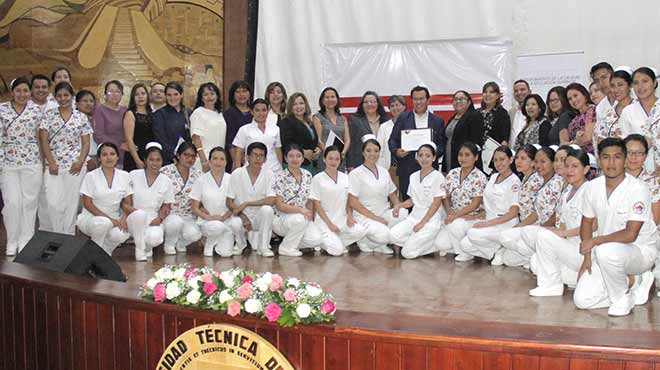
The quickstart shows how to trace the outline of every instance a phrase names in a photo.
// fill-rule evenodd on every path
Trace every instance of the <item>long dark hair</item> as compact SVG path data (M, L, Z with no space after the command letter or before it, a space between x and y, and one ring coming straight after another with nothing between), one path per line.
M338 116L340 113L340 97L338 91L333 87L327 87L322 90L322 91L319 97L319 107L320 107L319 111L322 115L326 113L326 108L323 102L324 97L326 92L331 91L335 93L337 100L337 104L334 109L335 112Z
M372 96L376 98L377 104L377 112L380 116L380 123L386 122L389 118L386 113L385 109L381 100L377 93L373 91L366 91L361 98L358 105L356 114L361 116L366 117L366 113L364 111L363 104L367 96Z
M546 114L549 119L552 120L556 118L566 111L570 110L570 106L567 98L566 89L562 86L555 86L549 90L546 98L546 102L547 110ZM555 92L558 96L562 107L560 111L556 113L552 112L550 108L550 95Z
M243 80L239 80L232 83L228 92L228 99L230 106L234 107L236 106L235 93L239 88L244 88L249 91L250 95L247 102L247 105L250 106L252 102L253 96L253 90L249 83Z
M217 98L214 106L214 110L219 113L223 112L222 111L221 98L220 91L217 85L212 82L208 82L201 85L200 86L197 92L196 103L195 108L202 107L204 106L203 98L204 90L208 89L212 91L216 94Z
M147 113L151 113L150 96L149 91L145 84L141 83L137 83L132 87L130 95L128 109L135 114L137 111L137 105L135 99L136 92L140 88L144 89L147 97L146 108Z

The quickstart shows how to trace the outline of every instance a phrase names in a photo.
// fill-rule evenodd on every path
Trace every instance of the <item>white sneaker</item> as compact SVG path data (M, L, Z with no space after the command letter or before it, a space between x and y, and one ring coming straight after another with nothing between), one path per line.
M282 256L298 257L303 255L303 254L300 250L294 249L289 250L289 249L284 248L280 248L278 252L279 255ZM266 250L269 251L271 250Z
M146 253L146 257L148 258L152 258L153 256L153 248L147 248L149 250Z
M14 244L13 245L9 245L9 243L6 247L6 255L9 256L14 256L17 254L18 246Z
M557 284L557 285L546 287L537 287L528 291L530 296L539 297L562 296L564 288L563 284Z
M630 314L635 304L633 296L630 292L627 293L616 302L611 305L608 310L608 315L613 316L625 316Z
M185 253L187 250L185 245L181 245L180 242L177 242L176 245L176 251L179 253Z
M394 253L393 249L386 245L384 245L375 249L374 252L382 253L383 254L390 255L394 254Z
M499 250L497 250L492 260L491 261L491 265L494 266L500 266L504 264L503 259L503 255L504 253L501 247Z
M164 253L167 255L172 255L176 254L176 250L174 246L172 246L164 245Z
M258 248L257 253L257 254L262 256L265 257L273 257L274 255L274 254L270 248Z
M635 277L635 284L631 290L634 300L635 305L641 305L645 304L648 300L649 294L654 281L654 275L652 271L647 271L642 274Z
M204 248L203 255L206 257L213 257L214 251L213 246L211 245L205 245Z
M447 255L447 251L438 251L438 255L441 257L443 257Z
M232 255L234 256L238 256L242 255L243 250L247 247L243 246L245 247L241 248L236 244L234 244L232 251Z
M136 247L135 254L135 260L138 261L145 261L147 260L146 253L139 251Z
M468 254L462 253L461 253L457 255L456 254L455 261L459 262L463 262L472 261L474 258L474 256Z

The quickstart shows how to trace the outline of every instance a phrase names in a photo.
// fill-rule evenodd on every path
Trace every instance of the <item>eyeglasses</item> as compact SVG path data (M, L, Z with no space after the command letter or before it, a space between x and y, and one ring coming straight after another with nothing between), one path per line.
M628 151L627 154L632 157L641 157L646 155L647 154L643 151Z
M560 99L556 98L551 98L553 99L549 99L548 102L549 103L553 103L560 102Z
M468 101L468 99L464 97L457 97L453 99L454 102L467 101Z
M186 158L195 158L196 156L196 154L187 153L183 153L182 156Z
M261 159L266 157L266 155L264 154L258 154L252 153L251 155L250 153L250 157L257 159Z

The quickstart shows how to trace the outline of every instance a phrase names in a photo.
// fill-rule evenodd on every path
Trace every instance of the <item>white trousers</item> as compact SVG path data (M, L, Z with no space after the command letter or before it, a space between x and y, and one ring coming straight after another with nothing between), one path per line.
M390 243L389 234L389 229L401 222L405 220L408 215L408 209L400 209L398 217L394 217L392 214L392 209L388 209L378 216L383 217L388 222L388 226L368 218L360 214L355 213L355 219L362 227L366 229L365 237L356 242L362 251L372 251L377 249Z
M85 173L84 169L77 175L72 175L68 173L68 169L60 168L58 175L52 175L46 170L44 176L44 184L47 207L47 217L51 227L51 231L71 235L75 235L76 218L79 208L80 195L79 192Z
M391 242L402 247L401 252L402 257L409 259L416 258L431 253L435 253L434 241L438 233L441 229L440 223L428 223L420 230L416 232L412 231L419 220L409 217L404 220L390 229L389 237Z
M284 238L279 247L280 250L292 251L307 248L313 248L321 245L323 241L321 233L314 223L308 220L301 214L281 214L273 219L273 231Z
M655 246L639 246L634 244L614 243L606 243L593 248L592 255L592 271L583 273L578 282L574 294L574 304L581 309L605 308L623 298L629 290L628 275L639 275L651 269L655 260L657 253Z
M201 239L202 234L199 226L192 217L183 217L179 215L170 213L163 221L164 237L164 244L165 252L172 255L176 249L177 252L185 252L187 246Z
M43 180L45 174L41 166L42 179L40 190L38 198L38 206L37 215L39 222L39 230L46 231L53 231L52 224L49 217L48 203L46 194L45 189L45 180Z
M253 250L266 249L271 250L270 241L273 228L274 211L272 207L264 205L265 206L253 207L247 207L243 212L250 220L253 230L247 233L247 238Z
M38 196L42 181L41 164L36 165L11 167L4 167L2 174L2 178L0 182L4 204L2 212L7 235L7 255L13 255L21 251L33 236L35 231L36 219L36 215L38 204Z
M135 256L136 260L143 260L151 255L151 250L162 243L164 232L162 226L150 226L151 221L155 218L155 215L146 212L142 210L136 210L128 217L127 221L129 232L133 237L135 248Z
M468 231L477 220L467 220L463 218L458 218L443 227L437 235L434 242L434 249L439 252L460 254L460 242L466 235Z
M500 234L504 231L512 228L516 221L511 219L509 222L488 227L478 228L473 227L468 230L466 236L460 241L459 248L461 253L483 258L490 260L501 247L500 240Z
M584 258L579 251L580 237L564 238L547 229L543 229L538 232L536 247L536 263L537 285L540 287L551 287L562 284L566 284L575 287L579 270Z
M114 226L112 222L109 218L101 216L91 216L87 214L80 214L77 219L77 225L81 232L87 235L111 257L114 249L129 238L130 235L137 235L144 234L144 230L148 221L145 213L140 210L136 210L128 216L127 220L128 228L128 232L122 230ZM136 238L136 254L139 241Z
M529 264L535 252L537 236L542 227L537 225L522 226L524 227L511 228L502 232L499 241L504 249L503 258L503 263L508 266L521 266Z
M240 250L246 245L245 236L241 219L237 217L230 217L222 222L217 220L200 222L202 234L207 238L204 247L204 256L212 256L214 251L222 257L231 257L235 239Z
M346 247L364 238L367 234L367 230L362 224L356 224L349 228L345 223L342 225L335 225L340 229L339 233L332 232L322 220L321 220L315 224L320 233L322 240L321 248L325 250L329 254L333 256L341 256L344 252Z

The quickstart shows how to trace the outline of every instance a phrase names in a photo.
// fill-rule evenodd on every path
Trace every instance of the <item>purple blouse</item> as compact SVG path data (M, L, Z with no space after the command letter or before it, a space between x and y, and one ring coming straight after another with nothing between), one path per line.
M93 137L96 143L100 145L102 143L112 143L119 147L125 140L123 124L123 118L128 108L120 106L118 110L114 110L102 104L96 106L93 117L93 128L94 130ZM118 163L123 163L123 157L124 153L120 149L120 159Z

